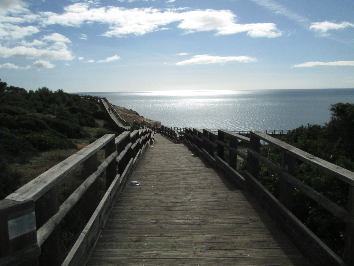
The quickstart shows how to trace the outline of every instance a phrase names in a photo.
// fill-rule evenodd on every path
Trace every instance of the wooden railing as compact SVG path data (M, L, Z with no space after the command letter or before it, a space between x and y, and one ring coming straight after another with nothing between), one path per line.
M8 196L0 202L0 265L37 265L41 266L72 265L84 265L92 250L106 221L115 200L122 191L129 175L144 151L152 133L150 129L145 129L132 132L126 131L116 137L113 133L106 135L50 169ZM61 261L60 248L60 223L84 195L88 198L87 205L87 212L85 216L90 217L88 222L63 262ZM70 173L76 169L83 164L85 180L60 206L58 196L58 184ZM105 172L106 191L102 199L98 198L97 180ZM98 154L101 149L105 149L105 160L98 166Z
M309 260L314 265L354 265L354 173L316 157L259 131L251 131L250 138L220 129L217 133L212 131L187 128L185 134L185 143L194 150L194 152L205 158L215 167L225 172L232 182L252 194L280 227L289 237L298 248ZM345 249L343 259L338 256L311 231L292 213L293 197L295 188L316 202L346 224L347 228L345 236ZM347 211L295 177L296 161L310 165L348 184L349 188ZM259 179L260 163L264 165L279 175L279 194L278 198L271 194L261 183ZM261 141L280 150L283 159L280 167L260 154ZM247 161L247 169L243 176L236 169L237 155ZM248 146L247 154L237 149L240 142L245 142Z
M114 124L117 128L119 132L126 131L124 130L129 130L130 128L129 124L122 118L120 116L114 108L113 105L105 98L103 97L99 99L102 105L105 109L109 117L113 120Z
M124 120L118 113L114 108L112 104L104 97L93 96L89 95L80 95L81 98L92 101L101 105L104 109L107 115L113 124L113 125L118 132L122 132L130 129L130 127L129 123Z
M180 143L183 138L183 132L181 129L177 128L172 128L163 126L163 125L159 127L154 127L156 126L146 123L145 122L145 126L149 128L155 132L159 133L169 139L173 142L176 143Z

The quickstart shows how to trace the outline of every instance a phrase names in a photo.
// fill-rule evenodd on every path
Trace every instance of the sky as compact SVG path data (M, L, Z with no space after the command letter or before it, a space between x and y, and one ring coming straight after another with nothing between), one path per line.
M86 92L200 90L302 89L333 88L354 88L354 0L348 0L156 0L0 0L0 79L10 85L35 90L44 86L54 91L61 89L67 92Z

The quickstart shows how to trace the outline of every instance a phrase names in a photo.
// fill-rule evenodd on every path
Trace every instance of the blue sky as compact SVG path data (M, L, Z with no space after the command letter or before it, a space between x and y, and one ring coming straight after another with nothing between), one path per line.
M53 90L62 89L67 92L128 91L176 90L225 90L280 89L345 88L354 88L354 2L350 0L212 0L46 0L0 0L0 78L9 84L33 90L45 86Z

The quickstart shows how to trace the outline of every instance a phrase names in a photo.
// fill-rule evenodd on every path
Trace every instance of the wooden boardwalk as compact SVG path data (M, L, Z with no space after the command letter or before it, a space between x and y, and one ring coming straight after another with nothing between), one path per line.
M111 265L308 265L306 261L275 226L272 221L249 195L243 191L235 188L221 175L199 158L192 156L190 151L182 144L175 144L159 135L155 135L156 142L153 147L149 147L130 180L139 181L141 186L127 186L124 192L116 203L87 265L98 265L102 266Z

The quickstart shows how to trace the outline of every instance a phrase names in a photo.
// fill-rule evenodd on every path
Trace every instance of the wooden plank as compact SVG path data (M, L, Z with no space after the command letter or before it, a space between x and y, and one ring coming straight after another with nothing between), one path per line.
M193 156L184 146L174 144L157 134L154 147L148 149L133 173L129 180L139 181L139 186L127 186L123 194L116 202L87 265L179 265L184 264L193 265L308 265L291 243L277 229L272 221L245 191L236 189L221 173L217 172L205 161L199 157Z

